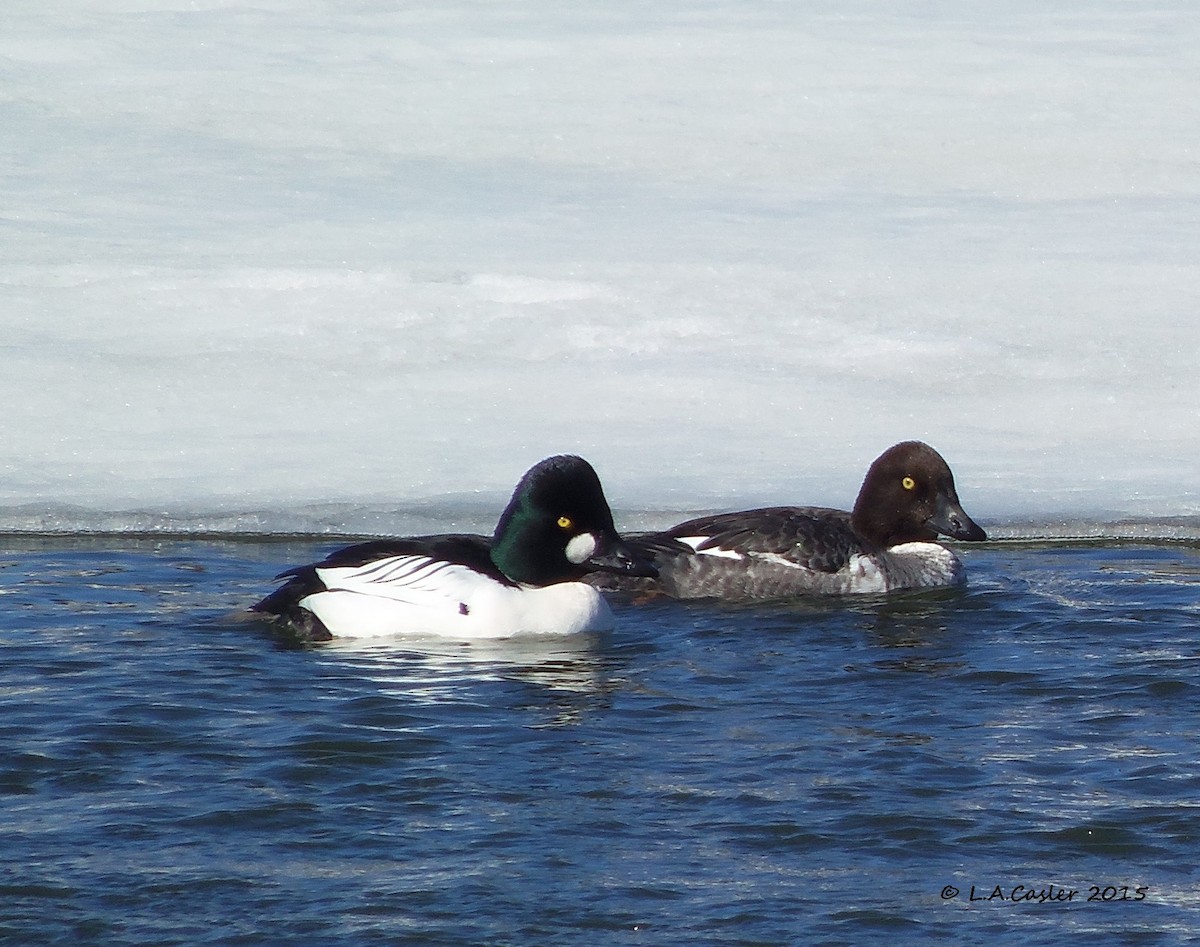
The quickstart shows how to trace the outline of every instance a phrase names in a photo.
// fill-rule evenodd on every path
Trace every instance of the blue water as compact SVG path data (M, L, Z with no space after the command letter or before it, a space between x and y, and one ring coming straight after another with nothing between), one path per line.
M964 550L971 579L967 590L858 602L765 607L617 603L618 630L607 636L567 642L488 645L292 647L230 616L270 588L273 573L329 550L329 542L20 538L0 546L0 942L19 944L738 944L987 943L1180 944L1200 929L1200 545L992 543ZM1078 894L1042 904L1008 901L1015 886Z

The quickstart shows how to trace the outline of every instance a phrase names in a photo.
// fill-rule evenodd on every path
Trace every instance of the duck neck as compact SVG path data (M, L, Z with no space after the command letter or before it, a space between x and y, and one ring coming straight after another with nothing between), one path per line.
M574 574L568 574L569 563L553 555L553 538L547 539L542 533L536 518L522 515L519 509L510 516L503 517L497 526L491 546L491 559L498 569L513 582L530 585L547 585L573 578Z

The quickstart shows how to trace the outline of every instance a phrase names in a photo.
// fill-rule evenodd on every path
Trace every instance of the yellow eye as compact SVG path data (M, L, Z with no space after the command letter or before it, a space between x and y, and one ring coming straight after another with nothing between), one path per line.
M557 523L558 526L563 529L569 529L573 526L573 522L570 517L563 515L558 518Z
M916 483L914 479L910 476L905 476L902 480L902 485L905 490L910 491L915 489Z

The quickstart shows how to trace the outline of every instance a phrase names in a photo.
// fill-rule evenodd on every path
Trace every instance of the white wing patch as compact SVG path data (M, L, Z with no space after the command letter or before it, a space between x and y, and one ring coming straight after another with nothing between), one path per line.
M811 570L807 567L778 553L766 552L753 552L749 554L752 558L787 568L803 570L807 572Z
M360 566L318 568L317 573L327 589L358 592L402 602L415 607L443 608L449 606L456 607L477 593L480 583L494 581L482 576L467 566L418 555L406 555L377 560Z
M707 536L691 536L689 537L677 537L677 541L690 547L695 554L736 560L740 561L745 557L736 551L722 548L718 546L702 549L698 548L711 538Z

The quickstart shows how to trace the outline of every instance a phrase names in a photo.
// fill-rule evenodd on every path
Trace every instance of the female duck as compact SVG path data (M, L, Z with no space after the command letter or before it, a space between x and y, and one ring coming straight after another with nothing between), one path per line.
M597 474L583 458L565 455L548 458L528 471L518 485L491 538L474 535L443 535L366 542L339 550L321 562L285 571L286 583L250 609L273 617L307 640L327 640L334 636L364 637L410 633L472 638L501 638L523 633L539 635L600 631L611 627L611 613L596 589L580 580L590 571L603 570L635 576L653 576L653 567L631 554L617 533Z
M935 541L939 534L965 541L985 540L987 534L963 511L949 466L932 447L912 440L892 446L871 465L852 512L812 507L775 507L696 518L662 532L629 537L630 547L658 567L658 580L651 582L620 580L604 582L605 587L659 591L677 598L714 598L730 600L773 599L812 594L883 593L901 589L942 587L964 582L963 564L953 551Z

